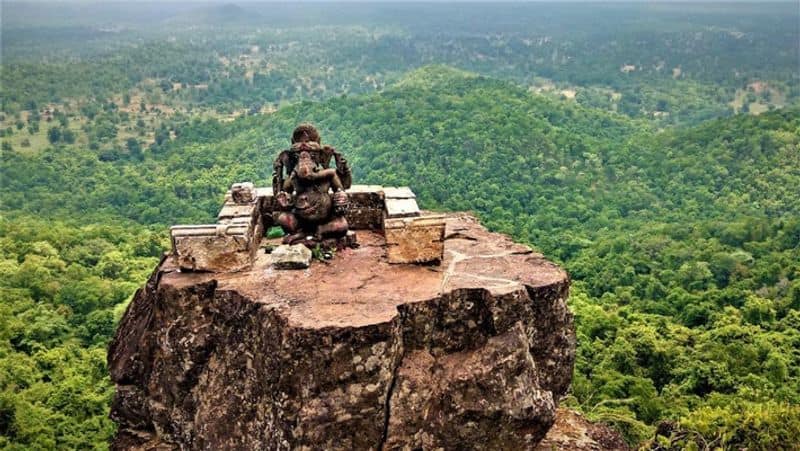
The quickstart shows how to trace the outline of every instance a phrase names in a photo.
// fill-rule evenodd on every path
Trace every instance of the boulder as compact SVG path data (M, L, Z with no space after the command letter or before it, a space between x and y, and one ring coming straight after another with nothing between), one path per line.
M250 269L233 273L181 273L172 259L164 259L145 286L135 294L109 347L108 366L117 390L110 417L118 424L113 449L493 449L535 449L555 420L558 401L570 385L575 353L575 332L567 305L569 278L563 270L525 246L485 230L472 216L460 214L446 217L441 266L393 265L387 259L381 234L359 230L359 248L339 250L330 262L314 264L302 272L274 270L271 254L259 253Z
M312 259L312 252L304 244L297 244L293 245L279 245L271 252L272 264L276 269L304 269L309 267Z

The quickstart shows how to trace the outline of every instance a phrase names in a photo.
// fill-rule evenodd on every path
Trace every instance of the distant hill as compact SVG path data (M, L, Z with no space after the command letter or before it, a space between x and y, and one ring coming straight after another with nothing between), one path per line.
M546 210L575 224L604 212L614 217L664 218L674 214L701 217L735 213L780 215L800 212L797 195L789 187L798 185L796 141L797 114L795 110L777 111L753 117L743 115L709 122L693 128L656 132L646 122L533 94L514 84L442 66L429 66L409 73L385 92L366 96L336 98L321 103L301 102L270 115L245 117L228 124L195 121L177 125L178 139L146 152L144 162L99 162L92 151L80 150L85 161L84 177L136 170L118 184L52 203L40 200L68 194L37 190L38 183L25 180L28 195L22 204L11 197L5 205L33 211L63 211L75 202L93 204L139 221L169 223L180 219L203 220L214 214L220 195L229 183L245 178L267 185L274 153L288 144L288 134L299 121L310 120L318 125L326 141L341 148L352 162L358 179L366 183L412 184L426 207L476 210L507 231L534 235L546 227L520 223L520 214L541 218ZM37 170L47 174L53 162L9 154L4 165L41 165ZM54 149L47 158L68 166L75 164L75 150ZM69 172L38 179L47 186L69 186ZM118 206L112 199L119 189L128 200ZM155 216L143 216L143 211L162 211ZM139 196L154 189L160 196ZM3 192L13 192L11 182Z
M256 12L233 3L227 3L225 4L214 4L190 10L190 11L180 13L166 20L169 23L188 25L242 25L258 23L262 16Z

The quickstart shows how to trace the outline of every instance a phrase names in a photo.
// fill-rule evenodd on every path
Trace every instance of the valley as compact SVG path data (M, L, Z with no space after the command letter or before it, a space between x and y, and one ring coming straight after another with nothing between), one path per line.
M289 145L289 133L301 121L311 121L349 159L357 183L413 187L422 208L437 211L472 211L488 228L530 245L567 269L573 282L569 305L575 316L579 347L572 386L563 404L620 431L631 446L658 449L788 449L800 431L800 135L797 11L791 3L722 5L626 4L476 4L454 10L447 4L167 4L158 10L134 4L82 8L66 2L48 12L31 3L4 4L0 116L0 449L105 449L114 430L107 416L112 392L104 350L128 301L168 247L169 224L210 222L231 183L248 180L268 186L275 154ZM655 435L668 424L672 434Z

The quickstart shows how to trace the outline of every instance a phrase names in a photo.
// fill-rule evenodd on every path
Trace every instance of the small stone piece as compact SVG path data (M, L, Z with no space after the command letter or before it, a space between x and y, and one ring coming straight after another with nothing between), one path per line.
M309 267L312 256L312 251L302 244L296 244L294 245L281 245L276 247L271 253L272 259L272 265L277 269L304 269Z
M256 191L253 183L249 182L243 182L241 183L234 183L231 187L231 195L233 203L242 204L253 203L256 199Z
M388 263L437 263L443 260L445 220L444 215L429 215L418 217L406 218L386 219L384 232L386 238Z
M313 238L301 243L312 250L318 246L322 249L330 251L331 250L339 251L348 248L357 248L358 246L357 237L354 231L350 230L345 236L334 238L327 238L320 241Z

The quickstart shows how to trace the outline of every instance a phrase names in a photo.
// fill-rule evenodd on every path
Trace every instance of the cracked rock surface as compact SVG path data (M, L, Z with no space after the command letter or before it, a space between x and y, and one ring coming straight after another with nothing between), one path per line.
M570 385L576 343L571 316L566 305L570 280L565 272L536 253L502 235L487 232L471 215L448 216L445 237L445 258L440 266L388 265L380 234L358 230L360 248L340 251L330 263L315 262L303 272L272 269L269 255L261 253L251 271L227 274L181 273L166 258L134 297L110 346L108 359L111 376L117 387L110 417L120 425L112 445L113 449L535 449L555 420L557 401Z

